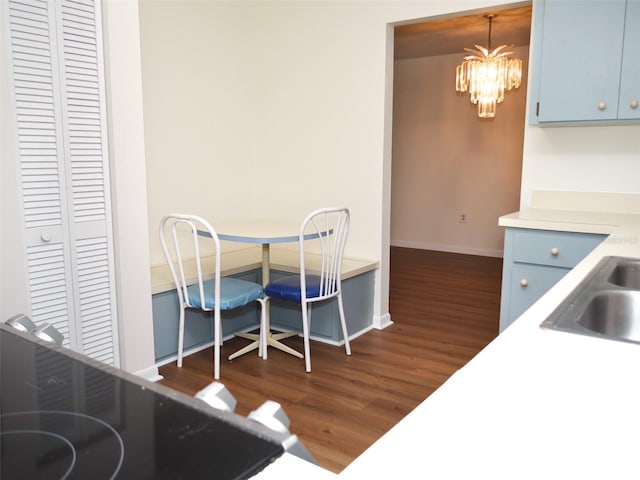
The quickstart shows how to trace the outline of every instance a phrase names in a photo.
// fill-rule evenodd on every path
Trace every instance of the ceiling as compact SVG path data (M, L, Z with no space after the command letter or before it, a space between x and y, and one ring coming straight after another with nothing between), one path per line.
M407 24L395 27L395 51L394 58L399 59L460 53L465 55L464 48L472 48L476 44L486 47L488 43L489 22L483 15L492 14L496 15L492 22L491 43L493 48L505 44L517 46L529 45L532 7L527 6L511 9L486 11L471 15L436 19L418 23Z

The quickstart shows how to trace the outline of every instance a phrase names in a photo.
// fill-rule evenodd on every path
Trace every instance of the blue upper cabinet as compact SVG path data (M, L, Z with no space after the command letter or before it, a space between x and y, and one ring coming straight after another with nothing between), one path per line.
M533 60L530 119L533 124L616 122L640 119L640 19L640 0L540 0L535 3Z
M621 74L618 114L618 119L640 119L640 4L640 0L628 0L626 8L626 17L623 48L623 58Z

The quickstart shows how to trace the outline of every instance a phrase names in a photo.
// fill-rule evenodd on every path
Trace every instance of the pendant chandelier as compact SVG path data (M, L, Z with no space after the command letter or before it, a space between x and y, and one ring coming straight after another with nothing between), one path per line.
M492 20L498 15L485 15L489 22L488 44L487 49L476 44L474 49L465 48L464 50L470 53L456 69L456 91L464 93L469 92L471 102L478 105L478 116L482 118L491 118L495 117L497 103L501 103L504 99L504 91L520 87L522 71L522 60L506 58L514 53L504 50L512 46L502 45L491 51L491 34Z

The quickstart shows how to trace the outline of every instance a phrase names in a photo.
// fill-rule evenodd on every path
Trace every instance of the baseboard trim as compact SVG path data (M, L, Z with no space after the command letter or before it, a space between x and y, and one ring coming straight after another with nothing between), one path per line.
M151 382L157 382L165 378L159 374L158 368L157 364L152 366L148 367L138 371L134 372L135 375L143 378Z
M466 246L435 244L420 242L395 240L391 242L391 246L398 247L438 251L452 253L456 253L473 255L490 257L503 258L503 250L478 248Z
M373 323L372 327L378 329L378 330L382 330L393 324L393 322L389 313L385 313L385 314L377 316L376 314L373 319Z

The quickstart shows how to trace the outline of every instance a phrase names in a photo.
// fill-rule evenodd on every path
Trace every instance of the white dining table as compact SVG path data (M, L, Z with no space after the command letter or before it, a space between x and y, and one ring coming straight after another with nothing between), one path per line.
M265 287L270 281L270 244L298 242L301 225L299 222L276 220L257 219L228 222L221 222L214 227L220 240L243 243L260 244L262 248L262 283ZM294 332L272 334L270 330L270 317L269 312L267 308L266 315L267 336L266 340L267 346L271 346L302 359L304 356L300 353L279 341L298 334ZM230 356L230 360L253 350L259 348L259 335L247 333L239 333L238 336L253 340L251 344ZM316 238L316 234L308 234L305 238ZM266 349L263 353L263 358L267 358Z

